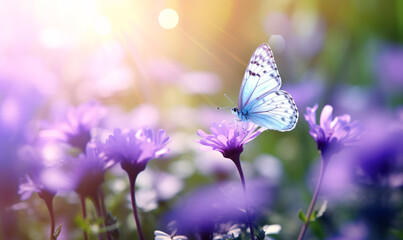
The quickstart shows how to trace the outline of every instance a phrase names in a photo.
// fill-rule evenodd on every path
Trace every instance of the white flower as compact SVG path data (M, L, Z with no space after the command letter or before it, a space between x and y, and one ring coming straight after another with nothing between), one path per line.
M188 238L187 237L183 235L179 235L175 236L174 233L171 235L168 234L159 230L155 230L157 231L154 231L155 236L155 240L188 240Z

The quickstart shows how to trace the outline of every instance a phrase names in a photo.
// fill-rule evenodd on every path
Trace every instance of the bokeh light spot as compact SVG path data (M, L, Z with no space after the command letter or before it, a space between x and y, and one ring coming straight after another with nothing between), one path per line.
M43 45L49 48L58 48L63 47L66 43L66 37L64 33L59 29L53 28L47 28L42 31L41 34L40 38Z
M282 35L272 35L269 39L268 44L272 47L275 52L280 53L285 49L286 44L285 40Z
M159 15L159 23L163 28L168 29L172 29L176 27L179 21L179 17L176 11L168 8L161 11Z

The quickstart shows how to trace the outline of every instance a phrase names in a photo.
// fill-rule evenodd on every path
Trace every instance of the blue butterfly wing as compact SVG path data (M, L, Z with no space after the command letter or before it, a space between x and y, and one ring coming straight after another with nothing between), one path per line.
M281 131L288 131L294 128L298 119L298 110L290 94L284 91L280 90L281 84L281 79L278 72L271 49L267 44L262 44L254 52L245 73L240 92L238 103L239 114L242 115L241 119L245 119L265 128Z
M273 55L272 51L267 44L263 43L254 52L246 69L240 91L238 101L238 105L239 109L243 108L251 101L256 97L261 95L267 92L272 91L279 90L281 85L281 81Z
M298 111L294 101L290 94L282 90L277 91L273 91L269 93L262 99L253 101L251 104L247 105L245 110L247 110L248 114L248 120L260 126L270 129L281 131L288 131L293 129L296 125L298 118Z

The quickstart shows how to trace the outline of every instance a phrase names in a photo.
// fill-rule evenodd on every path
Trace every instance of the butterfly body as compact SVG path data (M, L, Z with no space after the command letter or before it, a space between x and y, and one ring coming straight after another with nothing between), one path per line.
M248 115L248 111L243 110L241 113L237 107L235 107L231 109L233 114L237 116L240 121L247 121L249 116Z
M252 56L245 73L241 87L238 100L238 107L234 107L232 111L240 121L248 121L268 129L283 131L288 131L294 128L298 119L298 111L293 99L286 91L280 90L281 84L281 79L270 47L264 43L257 48Z

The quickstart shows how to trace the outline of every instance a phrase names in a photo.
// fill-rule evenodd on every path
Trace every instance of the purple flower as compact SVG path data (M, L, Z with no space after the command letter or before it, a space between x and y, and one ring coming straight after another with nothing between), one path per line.
M49 169L53 166L49 165L45 165L42 157L38 150L32 146L25 146L19 150L19 154L21 158L22 163L27 167L25 178L20 184L18 193L21 195L21 200L26 200L31 197L32 194L36 192L42 199L42 195L50 194L55 195L57 190L49 187L46 183L47 182L42 180L41 175L46 169Z
M332 115L333 107L327 104L323 109L320 118L320 125L316 125L316 111L319 105L315 104L312 108L307 107L307 112L304 116L309 125L310 129L310 135L314 138L317 143L318 150L322 153L328 152L329 147L335 148L336 152L341 146L347 146L351 145L355 143L359 140L360 135L362 131L361 125L356 121L351 122L351 117L348 115L344 115L338 116L333 119Z
M225 158L233 159L235 156L239 156L243 151L243 146L258 136L264 130L258 126L251 123L235 122L230 124L225 121L218 124L213 122L211 129L210 127L211 134L207 134L202 130L198 130L197 134L203 139L195 141L207 147L206 149L211 150L215 150L221 152Z
M85 154L81 154L75 159L72 178L74 189L77 193L81 196L97 197L101 186L104 181L104 177L106 168L106 164L102 155L99 149L95 143L87 144L86 152Z
M191 234L200 234L200 235L216 233L227 233L235 228L230 228L223 229L223 224L230 222L233 224L240 224L245 221L245 196L238 193L242 192L242 187L236 182L223 182L209 186L204 186L197 189L180 199L166 215L162 220L168 222L175 221L177 224L178 232L185 234L191 238ZM262 179L257 179L250 182L248 190L249 208L254 210L252 215L259 215L267 204L267 198L272 192L272 188Z
M51 228L50 234L51 239L55 231L55 215L53 209L53 200L57 190L51 188L46 184L46 180L42 179L41 176L44 171L52 167L45 165L42 157L37 149L31 146L27 146L20 149L19 153L20 157L24 164L27 168L27 173L25 177L25 181L19 185L19 192L18 192L21 196L21 200L27 200L35 191L42 200L43 200L46 205L49 212L50 218Z
M395 90L402 90L403 84L403 70L401 67L403 63L403 47L396 45L390 44L392 45L387 45L382 47L380 53L376 55L376 57L374 60L374 69L378 77L380 85L388 90L396 91Z
M91 129L99 123L100 119L104 117L106 113L106 109L98 103L94 102L89 102L80 105L76 108L73 108L68 111L65 120L57 124L53 127L47 130L43 130L40 134L41 137L45 139L50 140L67 143L74 147L81 149L82 152L85 152L86 148L86 144L91 140Z
M27 191L39 192L44 189L48 191L55 192L59 190L68 191L74 191L83 197L96 197L99 189L104 180L104 176L106 168L105 156L100 151L97 143L91 142L87 145L85 153L81 153L76 157L66 157L56 164L49 166L40 165L31 171L30 178L27 178L27 182L19 187L23 198L29 197L29 193Z
M142 232L140 221L138 217L135 195L135 182L139 173L144 170L149 160L160 157L168 152L166 146L169 142L169 137L167 137L164 130L160 130L155 133L151 130L147 128L143 128L137 131L131 130L127 132L124 132L120 129L115 129L113 135L110 135L105 144L103 144L103 150L108 161L112 163L120 163L123 170L127 172L129 178L131 194L131 201L133 210L133 214L140 239L145 240L144 236Z
M354 167L360 168L360 172L358 180L365 185L379 185L383 187L388 186L394 188L403 186L403 148L401 147L403 140L403 131L402 124L403 116L398 116L399 112L391 112L388 110L376 110L372 109L366 114L361 114L362 121L366 130L362 137L362 143L350 152L351 161L358 165Z
M202 139L196 141L205 146L207 146L207 149L214 150L221 152L225 158L228 158L232 160L236 166L241 179L242 187L244 195L246 196L246 185L244 176L240 160L240 155L243 151L243 145L249 142L258 136L264 130L256 125L252 123L246 122L236 122L229 124L225 121L221 122L223 123L218 124L214 123L210 129L212 134L208 134L201 130L198 130L198 134ZM250 213L250 209L246 206L249 204L245 201L245 212L247 216L247 220L249 227L250 231L251 239L254 240L253 224Z
M169 151L166 146L169 142L169 137L166 136L166 132L162 129L155 133L151 129L143 128L137 131L132 130L125 132L118 128L114 130L113 135L110 135L102 147L108 162L112 164L120 163L122 167L125 171L133 172L133 171L138 173L144 170L149 160L161 157Z

